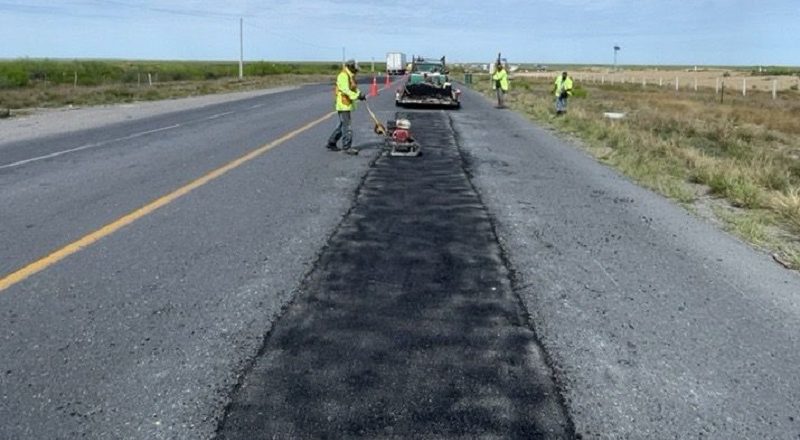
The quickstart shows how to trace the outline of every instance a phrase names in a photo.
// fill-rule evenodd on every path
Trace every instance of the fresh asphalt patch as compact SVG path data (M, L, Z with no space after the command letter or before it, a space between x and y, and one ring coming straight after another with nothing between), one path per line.
M423 156L413 158L379 157L372 166L358 192L352 208L326 246L295 299L274 326L256 360L236 390L217 435L224 439L281 438L572 438L575 434L543 354L515 292L490 216L469 180L447 112L408 112L414 134L422 146Z

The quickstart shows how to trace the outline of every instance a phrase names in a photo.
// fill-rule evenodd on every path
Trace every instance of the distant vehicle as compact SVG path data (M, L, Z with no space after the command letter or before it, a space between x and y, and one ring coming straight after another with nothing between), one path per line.
M388 74L393 75L404 75L406 72L406 54L399 52L388 52L386 58L386 69Z
M413 57L411 65L411 70L402 88L397 90L395 102L397 106L428 106L452 108L460 108L460 99L461 91L453 87L449 77L449 72L444 57L437 58Z

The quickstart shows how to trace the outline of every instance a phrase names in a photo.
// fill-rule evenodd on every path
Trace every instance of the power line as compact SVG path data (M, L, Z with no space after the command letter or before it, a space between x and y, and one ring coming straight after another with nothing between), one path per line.
M54 5L50 2L44 2L40 3L28 1L23 2L5 1L0 1L0 10L39 15L51 15L79 17L95 17L107 15L111 12L118 12L114 16L120 17L119 8L137 11L145 11L165 15L215 19L236 20L247 15L203 9L181 8L182 9L157 6L149 6L145 4L128 2L120 0L77 0L60 2L60 4ZM112 11L105 7L113 7Z
M90 0L90 3L120 7L138 10L144 10L163 14L194 17L210 18L239 19L243 14L238 14L198 9L177 9L162 7L149 6L138 4L133 4L117 0Z
M290 40L303 45L320 49L329 50L336 50L338 51L341 47L328 46L316 44L299 38L293 35L276 32L266 28L266 27L246 22L245 26L256 29L260 30L268 34L274 35L285 39Z

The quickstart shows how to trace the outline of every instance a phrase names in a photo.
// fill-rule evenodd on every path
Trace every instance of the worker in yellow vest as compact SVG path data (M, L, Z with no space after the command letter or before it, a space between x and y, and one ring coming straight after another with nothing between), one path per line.
M508 92L509 86L508 74L502 63L498 60L495 67L495 72L492 77L493 81L493 87L496 91L497 101L497 108L505 108L504 101L504 95Z
M561 115L566 113L567 101L568 97L572 96L573 88L573 82L572 77L568 76L567 72L563 72L560 76L556 77L554 85L554 90L556 98L556 115Z
M341 151L350 154L358 154L358 150L352 148L352 125L351 112L356 109L356 100L366 100L366 95L358 89L355 77L359 69L356 61L351 59L346 62L342 70L338 75L334 89L335 109L338 114L338 123L334 131L329 138L327 145L328 150L339 151L337 143L341 138L342 146Z

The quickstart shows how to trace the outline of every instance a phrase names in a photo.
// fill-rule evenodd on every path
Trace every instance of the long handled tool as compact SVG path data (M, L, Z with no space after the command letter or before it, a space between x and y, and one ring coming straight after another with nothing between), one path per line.
M374 122L374 132L384 138L384 142L389 149L389 156L409 156L414 157L420 155L420 147L418 143L411 138L400 141L393 139L392 134L394 134L396 129L395 124L398 122L390 122L390 126L393 130L391 134L384 125L379 121L367 102L364 101L367 110ZM411 126L406 119L405 123L409 125L405 127L406 131Z
M375 124L374 128L374 132L379 135L385 136L387 133L386 127L378 120L376 116L370 108L368 102L365 100L364 102L367 110L373 120Z

